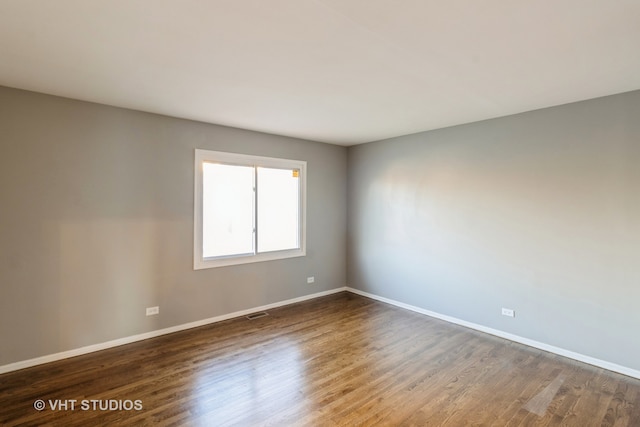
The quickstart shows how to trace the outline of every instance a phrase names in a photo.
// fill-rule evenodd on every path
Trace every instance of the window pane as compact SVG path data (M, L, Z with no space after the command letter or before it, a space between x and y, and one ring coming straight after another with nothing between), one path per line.
M299 171L290 169L279 169L259 167L257 171L258 215L258 252L266 252L299 248L299 209L300 205L299 198L300 185Z
M254 252L253 234L254 226L254 167L229 165L203 162L203 258L245 254Z

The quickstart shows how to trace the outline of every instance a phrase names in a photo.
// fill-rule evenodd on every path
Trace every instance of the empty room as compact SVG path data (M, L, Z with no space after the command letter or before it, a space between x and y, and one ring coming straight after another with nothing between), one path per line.
M0 0L0 425L327 426L640 426L640 3L636 0L443 1L281 0Z

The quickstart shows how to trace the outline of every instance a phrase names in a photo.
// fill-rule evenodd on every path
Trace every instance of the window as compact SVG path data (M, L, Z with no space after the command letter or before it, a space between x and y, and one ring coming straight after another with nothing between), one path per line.
M306 162L196 149L195 155L194 264L194 269L200 269L294 257L305 255L305 212Z

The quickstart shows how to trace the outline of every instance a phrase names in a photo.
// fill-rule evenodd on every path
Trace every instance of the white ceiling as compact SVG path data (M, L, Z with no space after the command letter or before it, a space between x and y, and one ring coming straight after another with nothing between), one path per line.
M356 144L606 95L640 89L640 0L155 0L0 0L0 85L219 124L344 145Z

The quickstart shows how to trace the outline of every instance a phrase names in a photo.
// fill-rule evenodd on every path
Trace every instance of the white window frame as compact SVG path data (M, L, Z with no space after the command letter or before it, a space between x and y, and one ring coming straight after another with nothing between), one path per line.
M295 257L306 256L306 161L284 159L224 152L196 149L195 154L194 205L194 270L195 270L282 259ZM299 224L300 247L296 249L232 256L207 258L203 257L203 162L213 162L243 166L278 168L289 168L299 170L300 187L299 208L300 215Z

